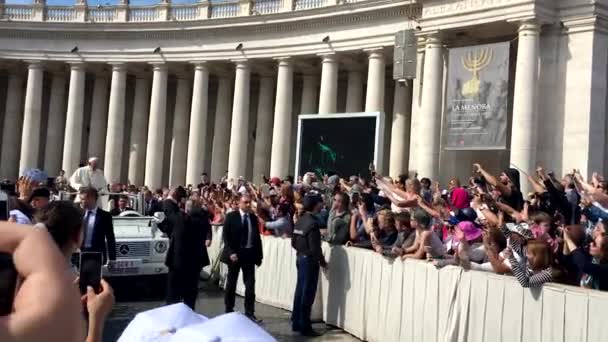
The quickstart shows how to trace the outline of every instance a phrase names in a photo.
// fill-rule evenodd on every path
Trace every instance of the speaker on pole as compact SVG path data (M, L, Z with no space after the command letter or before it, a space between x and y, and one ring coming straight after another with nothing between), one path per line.
M417 41L414 28L397 32L395 38L393 72L393 79L395 80L416 79L417 60Z

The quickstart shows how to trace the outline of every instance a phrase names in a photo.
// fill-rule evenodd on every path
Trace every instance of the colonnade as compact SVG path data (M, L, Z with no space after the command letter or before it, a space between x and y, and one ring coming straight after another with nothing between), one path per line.
M131 64L111 63L111 75L97 73L93 83L87 155L103 156L105 174L109 182L128 182L134 184L145 184L153 188L168 185L197 183L202 172L209 172L213 180L221 178L228 169L228 178L243 177L250 166L255 177L261 174L282 177L292 174L290 162L291 141L296 114L335 113L338 109L338 84L342 53L317 55L321 66L320 77L310 72L300 74L297 57L282 57L274 59L276 73L260 72L252 60L231 60L232 70L226 73L213 73L215 62L203 61L189 63L188 71L177 74L177 82L172 131L168 131L167 105L168 83L172 63L151 63L151 77L141 72L136 73L130 125L126 125L127 77L133 71ZM46 64L40 61L27 61L27 77L16 71L8 73L8 79L0 156L0 177L13 178L28 168L43 167L52 175L61 167L68 175L77 168L83 154L82 148L85 99L85 74L92 72L88 63L69 63L69 79L54 70L45 70ZM439 35L425 36L419 59L420 79L395 84L390 139L385 139L385 148L390 147L389 173L392 177L414 168L419 175L436 179L439 175L441 121L443 109L445 47ZM513 136L511 140L511 162L525 169L532 169L536 157L534 136L537 124L536 91L538 81L539 27L535 22L525 22L520 25L513 114ZM383 48L365 49L367 60L367 76L363 67L344 70L347 80L345 108L347 112L384 112L385 108L386 61L389 57ZM46 133L41 131L41 114L43 98L43 77L51 77ZM256 120L250 120L253 75L258 79ZM167 135L171 135L168 177L163 176L163 155ZM215 113L210 112L210 78L217 77ZM255 145L249 146L248 135L251 127L255 127ZM295 93L294 82L297 73L301 80L301 93ZM295 96L301 99L300 113L294 113L293 105ZM123 160L128 163L128 179L121 179ZM252 166L248 163L250 153L254 154ZM210 170L205 169L205 160L210 161ZM412 121L416 121L416 129L409 129ZM214 114L213 128L209 127Z
M253 176L264 175L285 177L293 172L290 162L292 127L297 117L293 110L294 96L301 96L301 113L333 113L337 112L340 54L321 55L321 75L303 74L301 94L294 94L294 81L297 71L296 59L292 57L275 58L276 74L259 74L259 80L256 122L249 122L253 61L244 59L232 62L234 72L219 73L212 142L207 137L209 118L209 87L213 62L191 62L192 79L183 73L176 75L176 95L172 125L168 125L167 110L168 82L171 71L169 63L151 63L151 78L140 72L136 74L130 126L126 124L127 80L131 65L124 63L109 63L110 76L85 63L69 63L69 78L55 70L45 73L46 63L39 61L27 61L27 78L16 72L9 74L2 139L0 176L14 179L28 168L42 167L53 175L63 168L69 176L77 167L84 155L102 157L105 175L109 182L128 182L134 184L145 184L153 188L168 185L197 183L202 172L210 172L212 179L220 179L228 169L228 177L235 178L245 175L248 167L253 167ZM364 105L364 73L360 70L348 72L347 112L383 111L386 58L382 48L368 51L369 62L366 100ZM43 81L44 76L51 77L47 132L41 132ZM85 77L89 72L94 75L88 135L85 136ZM171 141L168 179L163 178L163 153L167 134ZM204 168L208 142L212 144L210 170ZM255 127L255 145L249 148L249 127ZM128 179L121 179L123 159L128 163ZM128 157L122 155L124 144L129 144ZM248 165L248 153L254 153L253 165ZM88 139L87 150L83 151L82 138ZM25 98L23 109L19 99ZM42 135L44 142L37 141ZM25 95L22 90L25 81Z

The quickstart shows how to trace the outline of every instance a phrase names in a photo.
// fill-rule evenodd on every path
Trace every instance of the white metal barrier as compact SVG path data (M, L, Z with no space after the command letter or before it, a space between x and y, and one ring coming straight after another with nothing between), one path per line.
M392 260L363 249L324 245L324 251L330 266L329 271L321 275L314 312L328 323L339 327L363 340L383 342L400 341L452 341L559 342L579 341L596 342L605 341L608 334L608 293L550 283L539 289L525 289L512 277L474 271L465 271L458 267L449 267L439 270L427 262ZM264 261L256 274L256 298L259 302L286 309L291 309L296 280L295 253L291 247L290 240L263 236ZM220 252L221 227L215 227L214 243L209 251L213 262ZM237 292L245 292L241 280Z

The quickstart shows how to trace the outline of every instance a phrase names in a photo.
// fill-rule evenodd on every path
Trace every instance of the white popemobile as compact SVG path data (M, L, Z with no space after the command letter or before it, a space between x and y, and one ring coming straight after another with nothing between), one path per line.
M164 219L164 215L161 211L151 216L145 216L143 195L128 195L130 206L134 210L124 212L113 218L113 223L116 242L116 261L111 267L103 266L103 277L146 276L164 276L168 273L168 269L165 265L165 260L169 244L169 238L157 227Z

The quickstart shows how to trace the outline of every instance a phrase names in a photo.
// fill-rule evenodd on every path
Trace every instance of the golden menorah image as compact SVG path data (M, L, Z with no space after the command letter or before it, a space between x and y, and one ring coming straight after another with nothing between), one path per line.
M462 63L464 68L472 73L473 77L463 85L462 95L466 97L471 97L477 95L479 92L480 87L479 72L488 66L491 62L493 58L493 50L490 48L486 48L467 52L462 58Z

